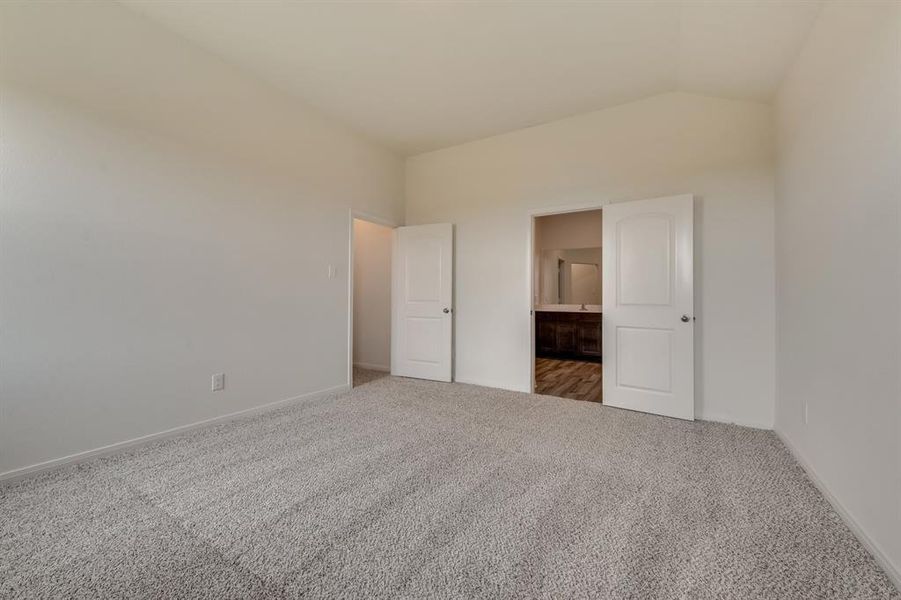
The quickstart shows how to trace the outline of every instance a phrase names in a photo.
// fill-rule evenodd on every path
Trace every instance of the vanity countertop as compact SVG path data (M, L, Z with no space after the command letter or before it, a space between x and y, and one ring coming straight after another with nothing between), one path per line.
M559 304L557 305L538 305L534 307L534 310L540 312L556 312L589 313L602 313L603 309L602 305L586 305L585 310L581 310L581 305L575 304Z

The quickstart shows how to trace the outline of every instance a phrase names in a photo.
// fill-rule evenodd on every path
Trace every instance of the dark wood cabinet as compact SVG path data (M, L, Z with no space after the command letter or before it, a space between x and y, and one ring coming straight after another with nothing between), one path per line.
M557 347L556 333L557 329L554 322L538 319L536 319L537 332L536 337L536 341L538 354L555 352Z
M565 312L535 311L536 329L536 356L551 358L570 358L600 362L602 355L602 314L589 312Z
M556 324L556 353L567 353L571 354L577 352L579 347L578 338L578 325L574 323L559 321Z

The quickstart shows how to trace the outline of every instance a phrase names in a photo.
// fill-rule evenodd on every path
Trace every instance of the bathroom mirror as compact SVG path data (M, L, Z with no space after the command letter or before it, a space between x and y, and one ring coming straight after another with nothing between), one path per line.
M601 278L601 247L572 249L541 250L539 270L539 304L594 305L602 305Z

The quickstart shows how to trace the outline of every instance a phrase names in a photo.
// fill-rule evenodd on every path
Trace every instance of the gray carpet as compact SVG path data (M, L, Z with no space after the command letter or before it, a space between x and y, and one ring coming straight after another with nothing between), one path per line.
M355 366L352 371L353 383L353 387L357 387L377 380L386 377L390 376L388 373L369 369L365 369Z
M126 453L16 483L0 492L0 596L7 598L370 598L812 598L901 598L875 563L807 479L775 436L769 432L711 423L688 423L608 408L596 404L461 385L381 378L343 395L301 402L279 411L198 431Z

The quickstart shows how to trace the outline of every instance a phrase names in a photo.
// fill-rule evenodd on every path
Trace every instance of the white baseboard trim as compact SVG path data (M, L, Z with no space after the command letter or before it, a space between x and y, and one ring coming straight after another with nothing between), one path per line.
M773 430L773 424L753 421L740 421L728 416L704 413L696 415L697 420L718 422L756 429ZM455 378L454 382L459 383L526 393L532 393L530 388L514 387L504 383L470 380L463 378Z
M355 362L352 366L359 368L377 371L382 372L390 372L390 366L383 365L371 363L359 362Z
M737 420L731 416L705 413L700 413L695 416L697 420L707 421L728 424L757 429L770 430L774 430L773 423L767 423L756 421L747 421Z
M530 389L524 389L517 387L512 387L508 384L504 383L469 380L468 379L455 377L453 380L454 383L458 383L505 390L509 391L530 393Z
M864 531L853 516L835 495L830 490L807 459L801 453L797 447L779 430L775 428L775 433L804 470L811 481L818 489L832 506L859 541L871 554L897 588L901 591L901 569L894 565L882 548Z
M269 411L290 403L346 392L351 389L351 385L343 384L337 386L307 393L192 423L85 451L46 461L0 473L0 486L39 473L82 462L99 457L114 454L123 450L142 445L161 439L178 435L199 428Z

